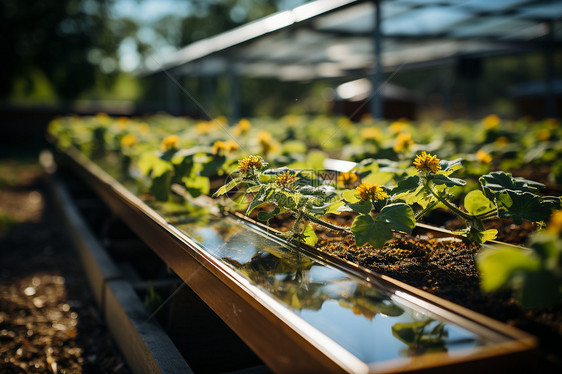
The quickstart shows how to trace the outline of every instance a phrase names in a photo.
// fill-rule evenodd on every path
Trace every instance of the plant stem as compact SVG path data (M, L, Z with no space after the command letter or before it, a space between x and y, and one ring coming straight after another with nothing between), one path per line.
M497 214L497 210L496 209L492 209L492 210L476 215L479 219L487 219L492 218Z
M332 224L328 222L315 217L307 213L304 213L307 219L311 221L324 226L330 229L337 230L337 231L352 232L349 228L336 225Z
M415 215L415 219L416 221L420 219L422 217L430 210L434 208L438 203L439 202L435 201L430 203L422 210Z
M435 191L433 189L429 184L427 181L425 184L424 182L424 188L425 188L436 198L442 203L450 209L451 211L469 222L472 222L476 217L464 212L457 207L441 196Z

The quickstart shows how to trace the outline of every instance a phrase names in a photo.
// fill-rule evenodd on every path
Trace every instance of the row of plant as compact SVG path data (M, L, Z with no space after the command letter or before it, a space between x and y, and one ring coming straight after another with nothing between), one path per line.
M537 223L540 229L560 205L560 197L541 197L537 192L544 185L522 178L516 178L504 171L490 171L492 149L488 154L483 145L457 142L455 151L446 150L447 135L439 141L434 137L424 146L415 143L411 138L427 132L423 123L416 127L404 121L387 124L366 119L362 125L357 126L342 120L334 122L323 118L314 119L300 131L302 118L288 116L284 119L286 126L275 126L276 121L263 121L261 128L270 128L271 132L257 128L244 120L230 128L224 119L207 122L156 116L144 121L98 115L90 118L73 117L54 121L49 128L61 147L75 146L95 160L113 155L120 172L139 181L157 200L169 200L173 184L180 184L194 197L216 190L214 194L223 210L235 209L250 214L259 207L258 219L266 222L279 214L291 215L294 221L287 238L316 245L315 225L352 234L359 246L368 245L378 249L394 237L394 232L410 234L416 223L436 208L446 209L459 217L466 227L457 233L481 244L496 237L495 229L486 229L484 222L496 218L510 218L516 223L526 220ZM490 254L482 250L480 265L486 290L491 290L509 283L523 289L527 286L554 285L541 303L557 301L560 293L560 241L555 235L549 237L552 242L542 251L534 238L531 244L532 252L505 248ZM354 149L379 150L363 154L375 156L385 153L394 135L392 160L367 158L360 160L351 172L331 174L323 170L322 160L329 155L341 156L325 145L322 151L308 152L309 147L321 145L310 132L323 124L322 120L333 125L323 127L332 138L324 141L324 145L349 141ZM497 117L487 117L477 131L472 126L472 136L463 136L463 130L471 127L455 124L455 136L473 140L483 136L498 148L498 135L508 138ZM420 149L432 150L438 147L446 154L454 154L460 149L470 150L480 147L469 163L470 171L466 171L459 158L452 161L442 160ZM325 218L327 214L339 214L343 212L354 215L352 226L339 225ZM546 128L555 144L558 140L557 123L548 121L539 125L538 135ZM273 160L274 168L270 168L261 156L242 156L256 150L263 156ZM521 295L520 300L528 305L538 304ZM270 133L285 131L275 140ZM224 140L223 134L232 135L234 139ZM512 159L507 158L495 163L501 165ZM544 157L549 147L542 145ZM546 238L541 231L535 238ZM362 141L356 135L359 130Z

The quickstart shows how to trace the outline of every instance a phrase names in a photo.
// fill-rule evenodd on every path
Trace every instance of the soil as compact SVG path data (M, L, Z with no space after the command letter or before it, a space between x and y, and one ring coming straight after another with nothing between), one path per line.
M517 305L511 291L505 290L490 294L484 294L481 290L479 276L474 259L479 250L479 245L467 243L459 239L437 239L430 236L416 237L398 234L381 249L377 250L370 246L357 247L351 234L343 234L318 226L316 230L319 240L317 247L321 250L379 273L386 275L443 298L528 332L539 338L540 357L544 365L543 372L560 372L562 368L562 304L546 309L524 310Z
M456 238L437 238L427 234L423 236L413 236L398 234L381 249L376 249L369 245L358 248L352 234L332 230L319 225L314 225L319 240L316 247L322 251L360 265L377 273L383 274L525 331L539 338L539 359L542 363L541 372L555 373L562 372L562 303L546 309L523 310L516 302L512 290L503 290L490 294L483 293L480 287L479 273L476 267L475 256L480 249L480 245ZM500 239L516 244L524 243L529 234L537 229L534 224L528 222L518 226L510 220L500 220L488 224L490 228L498 228ZM269 222L269 226L277 230L285 232L291 229L294 219L289 214L275 216ZM355 214L343 213L339 215L328 215L324 218L340 226L351 226ZM460 222L451 221L446 225L450 228L456 228Z
M0 373L112 373L125 374L130 372L111 337L97 309L95 302L77 259L74 254L51 205L41 177L42 172L35 160L19 161L1 159L0 164L0 265Z

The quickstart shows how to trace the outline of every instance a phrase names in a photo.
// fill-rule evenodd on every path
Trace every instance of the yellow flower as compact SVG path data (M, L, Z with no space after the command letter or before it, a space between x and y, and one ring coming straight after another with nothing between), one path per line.
M241 119L237 125L233 127L233 135L236 136L240 136L245 134L251 129L251 125L249 121L246 119Z
M546 124L548 128L548 129L553 130L557 129L559 127L559 123L557 119L553 118L550 118L546 120Z
M366 113L361 116L361 123L366 124L371 124L374 122L374 118L370 113Z
M343 128L347 128L351 126L352 124L351 120L346 117L340 117L338 120L338 127Z
M546 141L550 139L551 135L550 130L546 129L541 129L538 133L538 139L542 141Z
M348 188L354 185L358 179L357 175L353 172L340 172L338 176L338 183L344 187Z
M450 131L453 130L454 126L454 122L449 120L445 120L441 122L441 123L443 127L446 131Z
M484 118L482 122L485 128L488 130L492 129L498 126L499 125L501 120L500 120L499 116L495 115L496 114L491 114Z
M562 234L562 210L557 210L553 212L547 225L547 230L556 234Z
M292 114L288 114L285 116L285 120L288 126L296 126L298 123L298 118L296 115Z
M399 120L392 123L389 127L390 130L392 134L397 134L403 132L404 128L408 125L408 123L406 119L399 119Z
M297 178L297 176L288 171L287 171L282 174L278 175L275 183L280 186L289 189L293 189L294 187L294 183Z
M501 136L497 138L494 143L497 147L503 147L509 144L509 142L508 138L504 136Z
M359 196L361 200L382 200L388 198L387 193L378 185L374 184L362 183L356 188L356 192Z
M249 120L245 119L241 119L238 124L239 127L245 132L249 131L251 128L251 124Z
M150 126L146 123L144 122L139 124L138 129L141 134L146 135L150 132Z
M379 140L382 136L382 133L378 128L374 127L368 127L361 130L361 137L365 139Z
M271 151L275 149L276 147L272 139L272 137L270 133L264 130L261 130L257 135L258 142L262 148L262 153L266 155Z
M161 149L164 151L168 151L176 149L179 147L179 137L175 135L170 135L163 139L161 145Z
M492 156L484 151L483 150L479 150L476 152L476 156L479 161L483 163L487 164L491 163L492 159Z
M228 125L228 121L226 117L224 116L219 116L214 119L214 122L219 125L224 126Z
M198 121L196 124L196 131L201 134L206 134L212 132L212 131L214 128L214 127L213 123L206 121Z
M238 150L238 145L235 141L231 140L224 141L218 140L213 144L212 151L213 153L217 155L223 155L229 153L233 151Z
M238 161L238 170L243 174L252 174L257 170L261 169L263 166L263 160L260 156L252 155Z
M122 137L120 143L121 147L130 147L136 144L137 144L138 140L136 136L133 134L126 134L126 135Z
M109 116L105 113L100 113L102 112L95 114L95 119L99 122L103 124L107 123L109 119Z
M129 118L125 117L120 117L116 120L116 124L119 129L122 130L126 129L129 123Z
M433 156L429 154L424 151L421 155L417 155L413 163L416 169L423 172L436 172L441 169L439 164L440 160L434 154Z
M399 133L397 137L394 144L394 148L395 152L400 152L409 150L409 149L414 143L414 141L413 141L410 133Z

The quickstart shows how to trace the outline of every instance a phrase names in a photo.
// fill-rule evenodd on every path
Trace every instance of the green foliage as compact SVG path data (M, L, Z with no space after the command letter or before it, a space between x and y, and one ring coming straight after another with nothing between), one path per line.
M189 150L171 150L157 153L151 152L146 152L141 155L137 163L138 167L142 174L150 177L151 181L150 191L158 200L165 201L169 198L172 184L182 184L186 189L194 198L210 192L210 183L208 177L201 175L201 170L207 170L208 173L212 169L215 174L219 166L216 160L222 160L219 158L213 158L213 155L208 155L198 149L193 149ZM199 162L200 156L206 156L212 160L204 163ZM211 163L212 167L208 167Z
M448 336L448 333L443 323L432 324L434 320L427 320L425 321L419 321L403 323L397 323L392 326L392 334L401 341L407 345L410 349L420 353L439 352L446 351L446 345L445 340Z
M509 287L514 289L517 301L524 307L546 307L560 302L562 295L562 270L561 266L562 252L562 241L558 235L548 232L539 232L532 236L529 243L529 249L501 246L486 248L480 251L476 258L478 269L481 275L481 284L483 291L492 292L502 288Z
M393 237L391 225L387 221L374 219L369 215L359 215L354 221L351 227L351 230L354 235L357 245L362 246L366 244L370 244L375 248L382 248L385 243Z
M145 307L151 312L155 312L161 305L162 303L162 299L160 295L155 291L154 287L150 286L148 290L147 294L145 295L144 302Z

